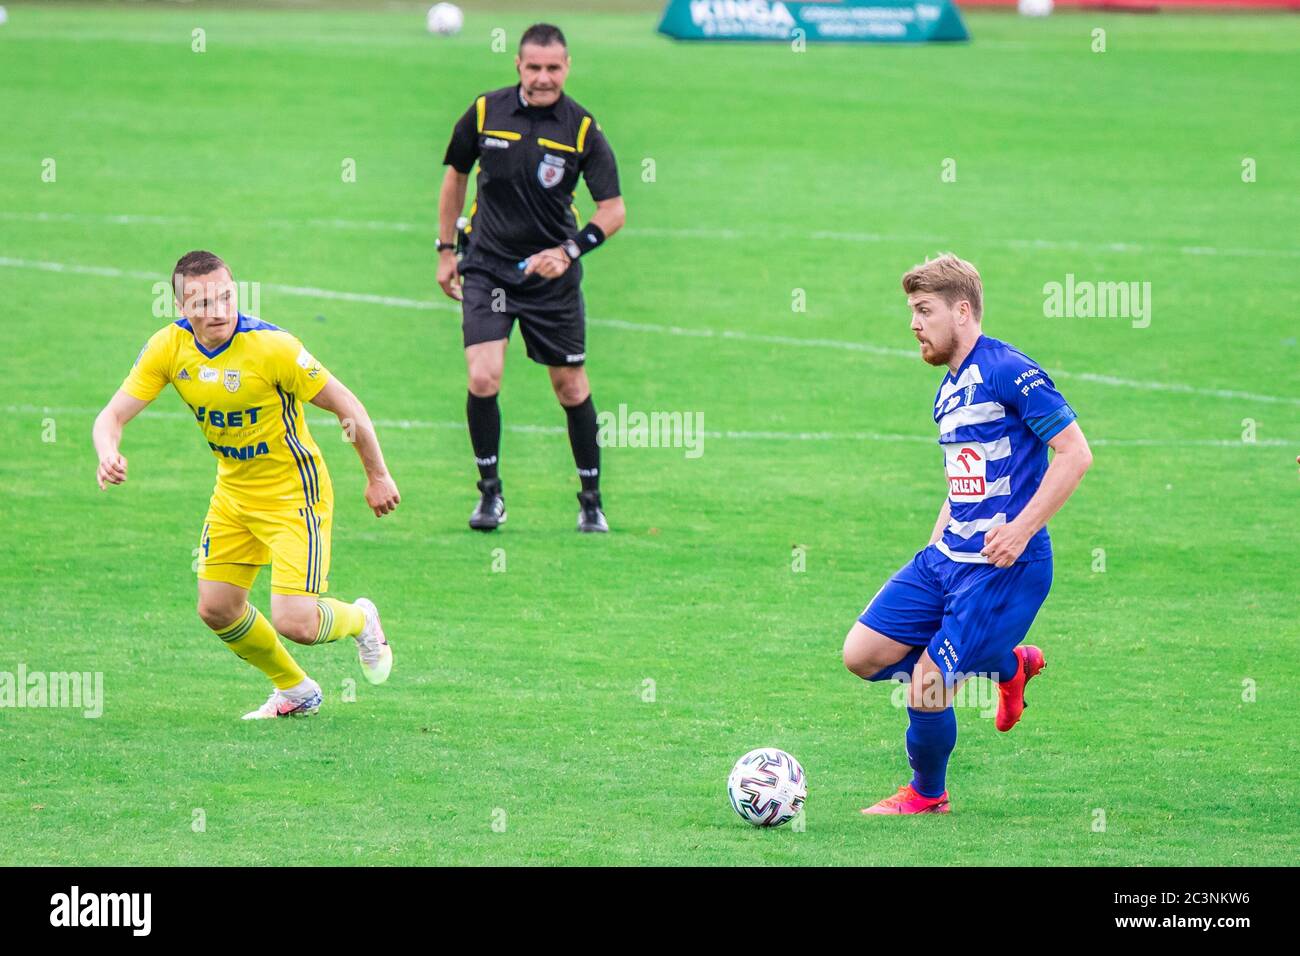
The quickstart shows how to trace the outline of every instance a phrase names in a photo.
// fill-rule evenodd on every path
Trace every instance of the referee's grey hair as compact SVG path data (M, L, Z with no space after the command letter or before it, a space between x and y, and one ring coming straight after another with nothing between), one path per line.
M532 44L540 46L546 46L557 43L567 50L567 40L559 27L548 23L536 23L526 29L520 39L520 50L526 44Z

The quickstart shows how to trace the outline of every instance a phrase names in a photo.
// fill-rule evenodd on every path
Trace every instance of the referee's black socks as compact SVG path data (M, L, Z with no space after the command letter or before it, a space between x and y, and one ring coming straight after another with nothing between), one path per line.
M481 479L486 480L498 478L498 462L501 428L501 420L497 394L481 398L469 391L467 405L467 418L471 441Z
M597 490L599 484L600 450L598 440L598 428L596 411L590 394L583 402L575 406L565 406L568 423L568 430L571 447L583 491Z

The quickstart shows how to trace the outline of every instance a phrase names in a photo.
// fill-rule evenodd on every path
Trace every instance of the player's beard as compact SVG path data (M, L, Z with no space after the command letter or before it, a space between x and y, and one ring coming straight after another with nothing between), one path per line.
M951 337L941 345L931 338L921 343L921 357L926 363L936 367L948 364L954 353L956 344L955 337Z

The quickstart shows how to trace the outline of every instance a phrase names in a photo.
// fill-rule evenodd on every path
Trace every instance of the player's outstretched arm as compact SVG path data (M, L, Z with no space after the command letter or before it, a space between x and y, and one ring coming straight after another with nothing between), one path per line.
M400 502L397 486L388 472L373 424L362 402L336 378L331 378L310 402L316 406L331 412L337 416L347 438L357 450L368 479L365 494L366 501L378 518L393 511Z
M127 479L127 460L119 451L122 433L125 425L150 403L132 396L124 391L118 390L109 402L96 417L92 433L93 441L98 457L97 480L101 490L106 490L107 484L120 485Z
M1047 442L1054 454L1039 488L1014 521L987 531L982 552L996 567L1010 567L1024 550L1030 538L1050 520L1071 496L1092 463L1092 455L1087 441L1077 422L1072 422Z

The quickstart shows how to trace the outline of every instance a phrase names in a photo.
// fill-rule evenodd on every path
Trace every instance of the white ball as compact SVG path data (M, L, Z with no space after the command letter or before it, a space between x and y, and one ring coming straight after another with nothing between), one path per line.
M1018 10L1020 14L1026 16L1041 17L1050 15L1054 7L1054 0L1018 0Z
M426 24L428 32L440 35L453 35L459 33L463 26L464 19L462 10L452 3L440 2L431 7L427 13Z
M795 817L802 810L807 794L807 781L802 767L791 754L775 748L758 748L744 755L734 766L727 783L728 795L733 809L747 822L757 827L779 827Z

